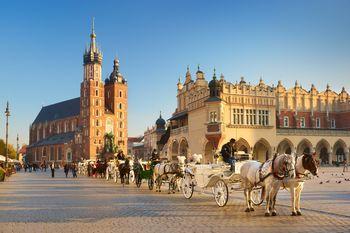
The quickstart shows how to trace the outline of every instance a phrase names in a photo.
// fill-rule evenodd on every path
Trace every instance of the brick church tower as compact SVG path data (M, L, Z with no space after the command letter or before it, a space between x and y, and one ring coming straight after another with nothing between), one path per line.
M90 45L85 51L84 56L84 76L81 85L80 117L81 121L83 138L83 153L84 157L95 160L102 151L104 146L104 135L111 132L114 136L114 141L120 151L121 149L126 154L127 152L127 100L128 92L127 82L119 71L119 61L116 57L114 61L113 71L103 84L102 77L102 54L96 44L96 37L93 24L92 29Z
M96 35L94 31L94 23L92 27L90 46L85 50L83 62L84 66L83 81L81 84L80 103L80 115L82 130L83 157L95 160L96 156L102 151L104 140L104 131L103 124L105 108L104 97L104 85L101 78L102 70L102 54L97 47L96 42Z
M127 151L127 111L128 105L127 101L128 91L127 82L119 71L119 60L116 58L114 62L113 70L109 77L105 81L105 96L106 116L106 131L114 133L115 138L115 142L120 150L122 150L126 155ZM115 123L112 126L111 122Z

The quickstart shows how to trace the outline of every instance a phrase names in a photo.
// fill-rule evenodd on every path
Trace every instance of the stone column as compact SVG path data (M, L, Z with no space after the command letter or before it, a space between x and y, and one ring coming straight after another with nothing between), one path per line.
M349 152L349 148L346 148L344 152L345 152L345 158L347 162L348 165L349 163L349 158L350 160Z
M332 165L332 162L333 152L331 148L329 151L329 165Z

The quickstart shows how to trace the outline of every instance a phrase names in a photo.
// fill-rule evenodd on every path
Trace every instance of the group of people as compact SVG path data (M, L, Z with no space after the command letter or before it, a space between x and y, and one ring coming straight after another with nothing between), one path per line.
M68 164L67 162L64 166L64 172L67 179L68 177L69 171L71 170L73 178L77 178L77 172L78 168L76 163Z

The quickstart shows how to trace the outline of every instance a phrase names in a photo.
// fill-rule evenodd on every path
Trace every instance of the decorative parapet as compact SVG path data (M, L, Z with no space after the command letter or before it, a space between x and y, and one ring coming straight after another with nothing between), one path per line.
M177 135L183 133L188 133L188 126L182 126L184 127L174 128L176 129L171 129L171 135Z
M302 129L280 128L276 130L277 135L281 135L298 136L343 136L350 137L350 132L349 130L345 130L325 129Z
M236 124L229 124L225 127L230 128L246 128L261 129L270 129L274 128L274 126L268 125L269 126L257 125L252 125Z

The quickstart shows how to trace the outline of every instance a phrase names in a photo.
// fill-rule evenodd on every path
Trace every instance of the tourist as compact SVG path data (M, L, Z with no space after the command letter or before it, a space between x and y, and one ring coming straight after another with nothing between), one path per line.
M51 169L51 174L52 178L54 178L55 168L54 162L53 161L50 167Z
M75 163L73 163L71 167L73 178L77 178L77 167Z
M69 165L67 162L64 166L64 171L66 178L68 177L69 169Z
M231 167L230 170L234 172L235 172L235 161L234 154L235 150L234 146L236 141L235 139L231 138L229 142L223 145L221 150L221 154L223 158L224 162L229 163Z
M346 159L344 159L343 164L344 168L343 166L343 172L347 172L348 170L348 164Z

